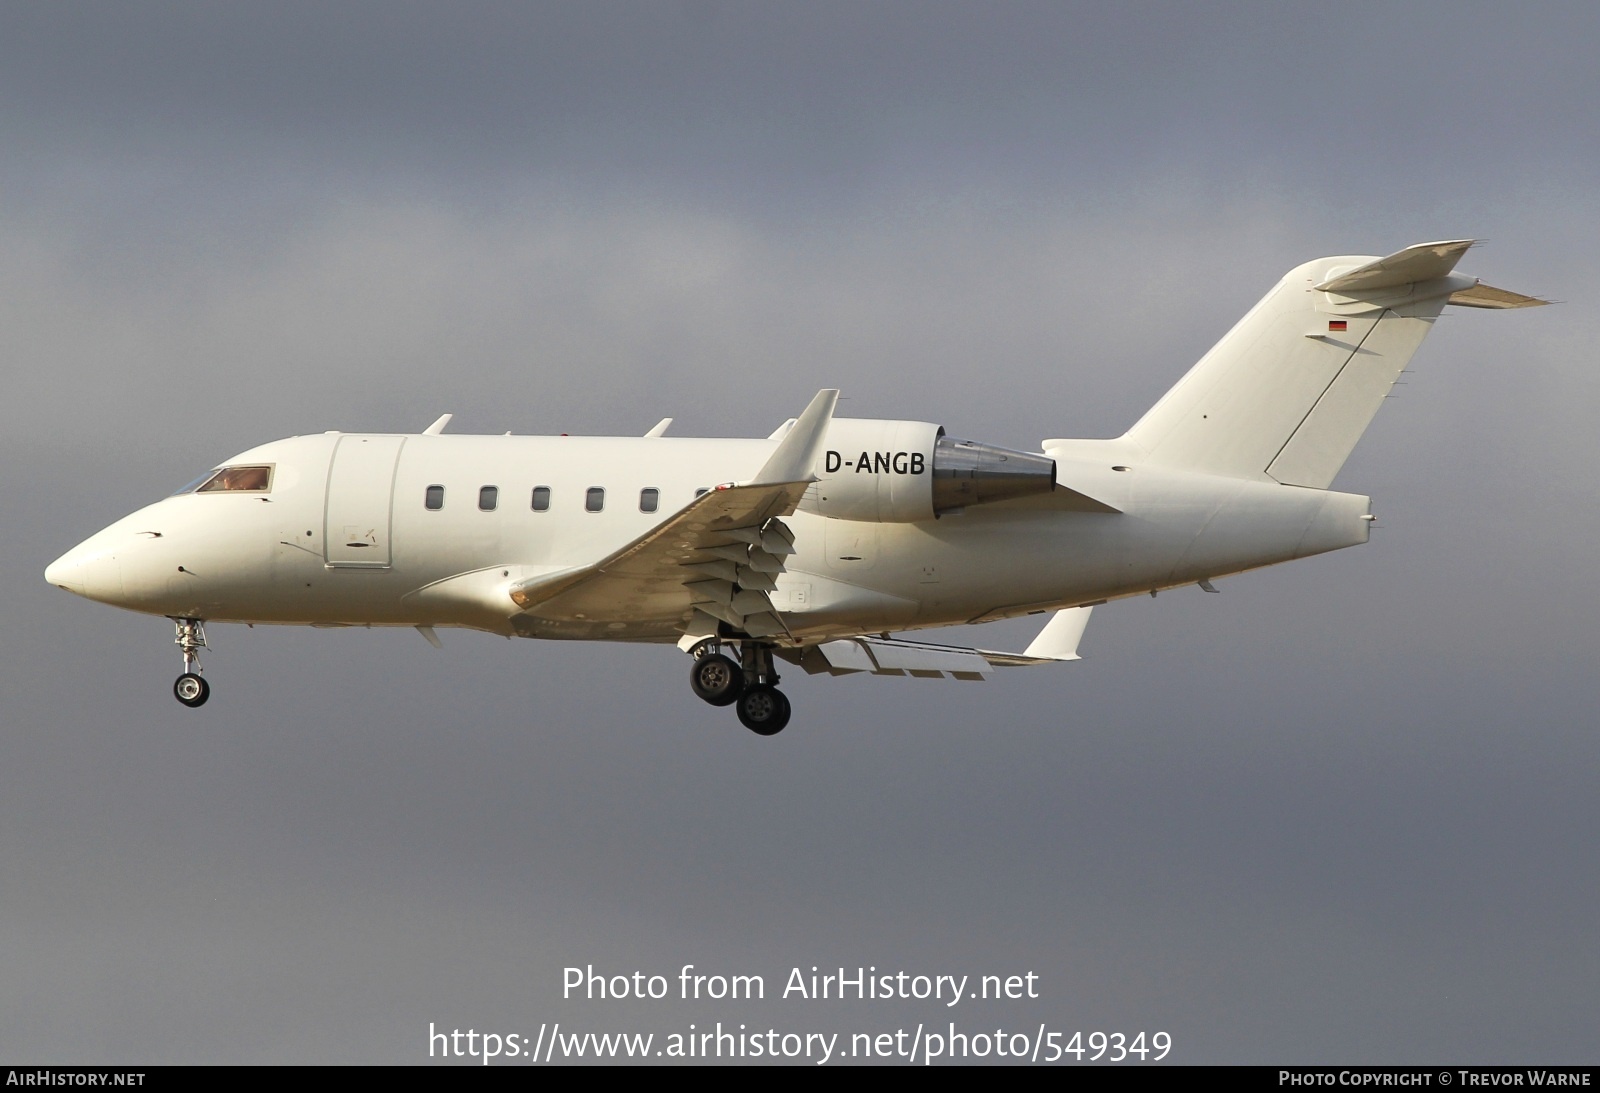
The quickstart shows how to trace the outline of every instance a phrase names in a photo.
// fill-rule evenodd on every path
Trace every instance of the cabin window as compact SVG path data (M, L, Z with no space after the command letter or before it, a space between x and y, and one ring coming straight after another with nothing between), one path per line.
M267 493L270 489L272 466L267 465L222 467L195 488L195 492L246 492Z
M641 489L639 507L642 513L654 513L658 510L659 502L659 489L653 487Z
M532 511L543 512L548 510L550 506L551 489L547 486L538 486L532 490Z
M591 487L587 490L585 506L587 512L596 513L603 511L605 490L599 487Z
M445 489L443 485L436 484L427 486L425 493L425 508L429 510L440 510L443 506Z
M494 511L497 505L498 490L497 486L487 485L480 488L478 506L483 511Z

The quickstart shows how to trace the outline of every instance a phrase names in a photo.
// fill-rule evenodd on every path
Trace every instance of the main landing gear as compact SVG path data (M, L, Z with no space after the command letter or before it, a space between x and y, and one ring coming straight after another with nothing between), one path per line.
M199 650L207 646L203 620L192 618L173 618L177 631L175 642L183 652L184 672L174 683L174 695L180 703L192 708L201 706L209 699L210 686L200 673Z
M697 696L713 706L733 705L740 722L751 731L764 736L776 735L788 724L791 714L790 701L776 688L779 678L773 666L772 645L749 640L740 643L740 663L724 653L719 642L710 639L694 648L690 679L691 687Z

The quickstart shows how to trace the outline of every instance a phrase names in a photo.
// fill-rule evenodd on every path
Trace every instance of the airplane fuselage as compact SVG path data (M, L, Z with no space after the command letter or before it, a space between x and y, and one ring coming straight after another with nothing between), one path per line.
M270 491L181 493L139 510L94 536L51 568L50 580L90 598L153 614L223 621L326 625L460 626L511 635L607 640L677 641L682 629L634 613L625 602L597 617L548 619L514 610L506 591L518 582L574 569L631 542L708 490L753 474L777 445L772 440L347 434L330 433L286 439L244 452L223 465L270 467ZM814 492L786 519L796 544L771 597L797 640L818 640L840 634L933 627L1026 614L1169 588L1366 541L1366 497L1139 466L1112 441L1077 441L1057 454L1063 480L1122 511L1084 511L1053 494L978 506L934 519L910 522L846 520L820 516ZM886 460L860 474L911 473Z

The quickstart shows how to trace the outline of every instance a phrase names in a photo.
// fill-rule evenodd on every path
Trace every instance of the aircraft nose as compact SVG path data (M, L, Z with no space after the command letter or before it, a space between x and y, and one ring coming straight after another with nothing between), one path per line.
M85 586L77 564L69 552L49 565L46 570L45 576L48 583L79 594L83 594Z
M47 567L45 575L49 583L90 599L112 601L122 595L120 564L116 552L99 548L92 540L79 545L56 560Z

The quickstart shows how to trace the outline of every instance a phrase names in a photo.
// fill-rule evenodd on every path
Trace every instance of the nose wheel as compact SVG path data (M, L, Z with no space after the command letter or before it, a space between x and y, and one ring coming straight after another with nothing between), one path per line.
M191 618L173 618L178 633L175 640L183 655L184 671L174 683L173 692L178 701L187 707L194 708L204 705L210 695L210 686L200 674L199 650L207 646L203 620Z
M184 673L177 678L174 685L174 694L178 701L186 706L193 708L203 705L209 697L210 691L209 685L203 677L194 673Z
M770 736L779 733L790 721L791 707L788 699L776 688L779 678L773 667L771 644L747 640L741 642L739 662L723 653L718 642L709 639L691 650L695 659L690 672L691 690L704 701L714 706L733 706L742 725L759 735Z

